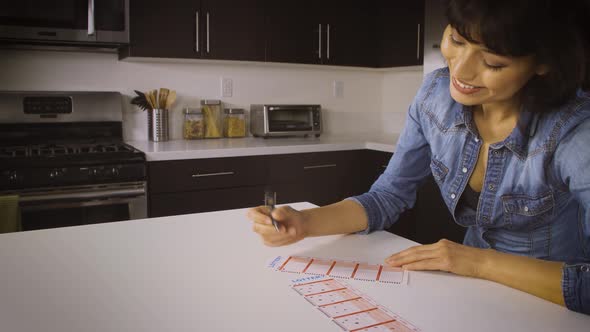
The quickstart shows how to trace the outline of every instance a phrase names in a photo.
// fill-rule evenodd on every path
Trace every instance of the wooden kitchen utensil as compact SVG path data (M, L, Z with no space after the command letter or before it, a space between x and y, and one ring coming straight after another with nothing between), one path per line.
M174 103L176 99L176 91L174 90L170 90L166 100L165 107L165 109L171 109L171 108Z
M158 104L159 102L159 108L166 109L167 109L166 104L167 106L167 100L169 93L169 89L165 88L160 88L159 91Z

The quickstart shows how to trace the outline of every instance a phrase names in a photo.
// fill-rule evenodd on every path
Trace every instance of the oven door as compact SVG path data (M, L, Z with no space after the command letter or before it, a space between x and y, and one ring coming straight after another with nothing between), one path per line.
M0 13L0 38L15 41L52 41L70 43L99 43L120 44L129 42L128 24L129 20L129 0L63 0L53 1L31 0L20 0L11 2L3 7Z
M313 106L291 106L283 105L281 106L273 106L268 108L268 132L308 132L313 130Z
M127 220L132 219L147 218L146 182L130 182L88 186L76 186L24 191L17 193L20 197L21 220L23 230L32 230L92 224Z

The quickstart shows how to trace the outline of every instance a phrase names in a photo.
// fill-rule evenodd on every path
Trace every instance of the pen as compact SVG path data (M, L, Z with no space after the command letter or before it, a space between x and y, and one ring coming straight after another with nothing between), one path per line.
M272 212L274 209L276 201L276 192L265 192L265 205L270 207L270 217L273 225L276 231L279 232L278 224L274 218L272 216Z

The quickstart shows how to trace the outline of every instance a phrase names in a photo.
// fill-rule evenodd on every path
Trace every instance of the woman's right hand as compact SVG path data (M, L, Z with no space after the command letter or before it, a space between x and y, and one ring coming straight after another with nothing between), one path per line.
M248 210L247 217L253 221L253 231L259 234L265 245L273 247L288 245L299 241L306 237L306 225L307 219L304 213L296 210L288 206L283 206L275 208L272 212L272 216L277 222L279 230L278 233L273 225L270 216L270 208L267 206L260 206Z

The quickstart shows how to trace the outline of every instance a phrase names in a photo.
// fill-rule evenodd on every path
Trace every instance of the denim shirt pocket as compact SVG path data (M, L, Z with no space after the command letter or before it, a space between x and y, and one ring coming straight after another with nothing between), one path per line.
M554 201L552 193L548 192L536 197L524 195L503 195L502 199L505 221L508 228L515 230L532 230L543 224L547 223L552 219L554 210Z
M441 189L442 189L442 185L449 171L449 169L440 161L432 157L431 161L430 166L432 173L433 176L435 180Z

